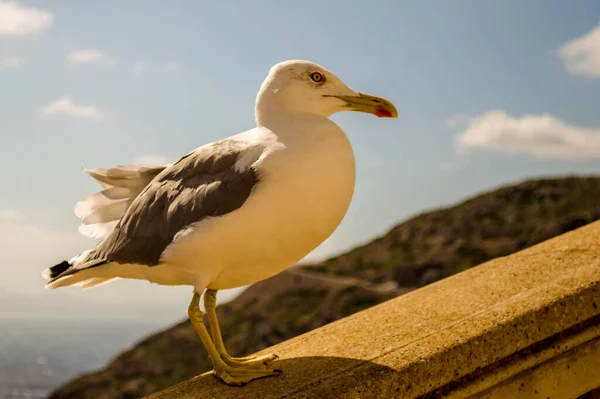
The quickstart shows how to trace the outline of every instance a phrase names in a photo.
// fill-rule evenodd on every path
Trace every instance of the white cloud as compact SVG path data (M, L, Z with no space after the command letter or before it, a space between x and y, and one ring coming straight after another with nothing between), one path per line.
M7 221L11 222L21 220L23 217L22 213L14 209L0 209L0 221Z
M36 8L24 6L14 2L0 1L0 35L31 35L39 33L50 27L53 23L54 19L54 15L48 11Z
M57 115L61 114L75 117L93 119L101 119L103 115L101 111L96 107L87 105L79 105L74 103L69 96L64 96L44 107L42 107L40 111L42 115Z
M68 55L67 60L70 64L87 64L102 63L108 65L115 65L115 60L111 57L101 50L97 49L85 49L81 50L75 51Z
M570 41L561 46L559 50L559 55L562 59L568 71L576 75L581 75L591 77L600 77L600 23L586 34Z
M142 62L136 62L133 66L133 71L137 74L141 73L146 69L146 65Z
M139 165L164 165L169 164L173 162L169 157L163 155L155 154L150 154L148 155L144 155L134 158L133 163Z
M22 66L24 62L23 58L18 57L14 56L13 57L9 57L2 59L0 59L0 69L9 68L18 68Z
M471 120L465 130L460 133L456 138L457 149L461 152L476 149L488 149L513 154L528 154L538 158L570 160L600 159L600 129L593 129L570 125L548 114L536 115L527 115L520 118L512 117L501 110L494 110Z
M182 70L182 65L178 63L174 62L170 62L166 64L165 63L164 68L165 70L171 72L178 72Z

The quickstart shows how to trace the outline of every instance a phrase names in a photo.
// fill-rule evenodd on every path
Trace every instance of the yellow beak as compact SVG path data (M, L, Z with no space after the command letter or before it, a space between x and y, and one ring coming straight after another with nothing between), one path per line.
M395 106L387 99L362 93L358 93L358 96L328 95L325 97L335 97L340 99L346 103L346 107L351 111L355 111L369 113L373 114L379 117L394 118L398 118L398 113Z

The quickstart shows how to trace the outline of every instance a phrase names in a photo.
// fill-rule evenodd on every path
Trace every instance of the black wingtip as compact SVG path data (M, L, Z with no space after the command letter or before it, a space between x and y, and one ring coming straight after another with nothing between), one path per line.
M50 273L49 276L51 279L55 278L67 270L71 265L65 260L58 264L49 268Z

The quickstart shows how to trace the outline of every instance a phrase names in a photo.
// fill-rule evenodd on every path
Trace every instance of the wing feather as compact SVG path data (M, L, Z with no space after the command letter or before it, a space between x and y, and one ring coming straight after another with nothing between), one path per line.
M144 187L157 175L164 170L166 166L151 166L129 165L120 165L112 168L105 168L83 169L83 171L102 184L110 186L130 188L136 188L140 186Z
M129 199L133 196L137 196L139 193L127 188L117 187L110 187L100 191L89 195L75 204L74 212L78 218L84 219L87 214L97 209L103 208L117 202Z
M84 169L83 171L99 182L104 189L88 196L76 203L74 210L77 217L81 219L82 223L79 228L80 233L91 238L101 238L110 233L135 199L154 178L168 166L120 165L112 168L104 168Z
M108 235L115 228L118 223L118 220L108 222L89 225L81 224L77 230L82 234L90 238L102 238Z
M205 218L225 215L241 207L259 182L259 177L254 167L255 163L269 146L268 142L225 139L199 148L183 157L179 161L160 170L153 170L154 177L148 181L124 212L121 217L97 246L73 260L70 267L48 283L77 272L108 263L154 266L161 262L161 255L177 236ZM130 168L120 167L117 171L95 170L89 174L103 184L115 187L131 189L142 179L137 169L132 176ZM119 214L123 208L113 211L100 212L102 217L90 216L90 222L105 221ZM103 234L105 223L85 225L85 233ZM109 203L95 198L101 204ZM102 209L114 206L110 203ZM147 172L141 172L144 177ZM93 211L97 208L90 206Z

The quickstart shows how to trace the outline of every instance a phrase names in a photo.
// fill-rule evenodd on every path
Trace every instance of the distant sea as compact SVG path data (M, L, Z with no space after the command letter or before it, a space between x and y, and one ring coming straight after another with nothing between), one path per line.
M164 326L151 322L112 320L46 320L0 319L0 399L44 398L54 389L81 373L102 367L122 350L131 346L148 334Z

